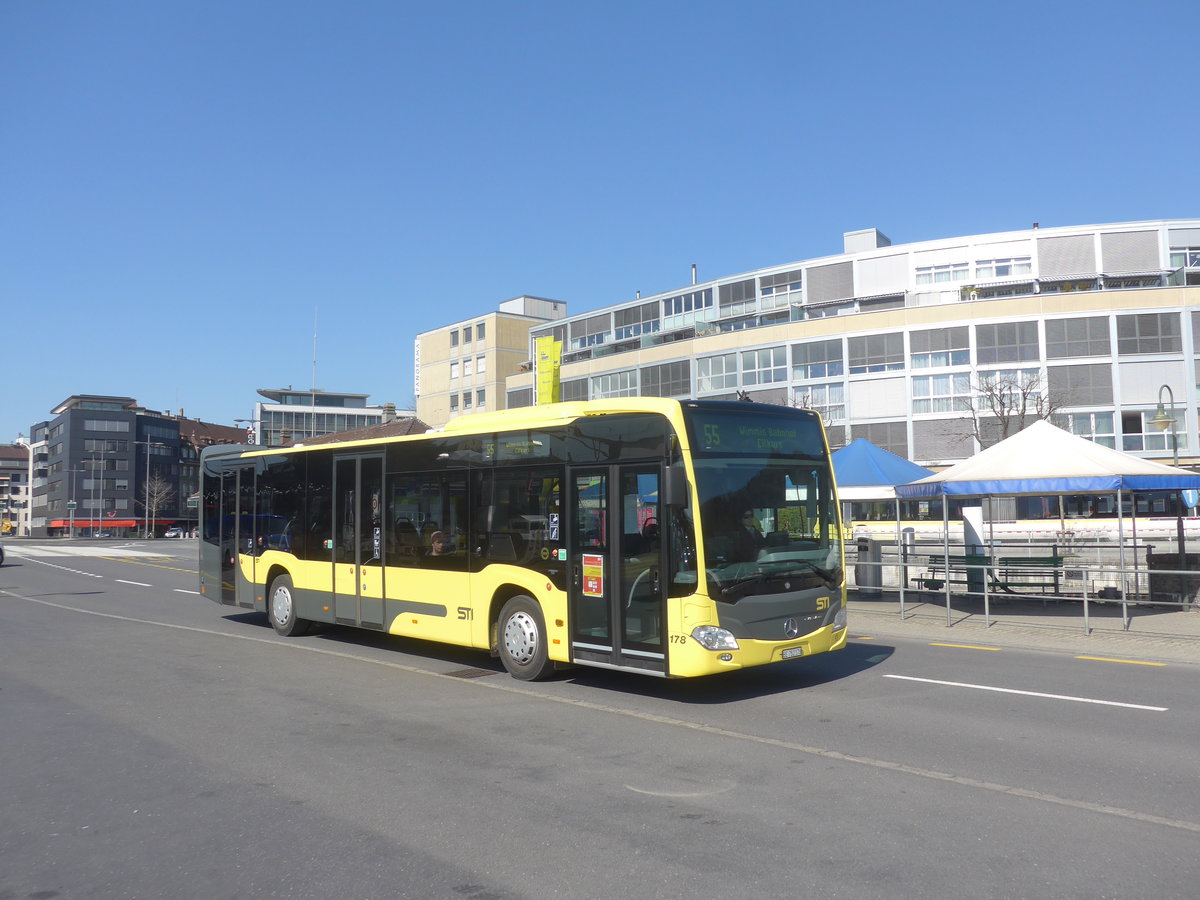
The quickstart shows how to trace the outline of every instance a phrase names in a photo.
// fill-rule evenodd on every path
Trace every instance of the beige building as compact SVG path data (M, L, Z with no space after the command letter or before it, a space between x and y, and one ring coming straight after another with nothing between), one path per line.
M528 296L520 296L500 303L498 311L473 317L417 335L414 348L414 389L417 417L432 427L441 426L457 415L482 411L494 411L506 408L506 378L519 372L530 359L529 329L566 316L566 303L557 300Z

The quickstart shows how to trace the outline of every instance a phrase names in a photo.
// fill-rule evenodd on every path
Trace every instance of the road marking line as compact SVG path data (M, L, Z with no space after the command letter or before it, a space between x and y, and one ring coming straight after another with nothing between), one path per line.
M144 586L148 587L152 585L151 584L132 581L121 579L115 579L116 582L125 584L129 585L140 586Z
M23 557L23 559L45 566L74 574L77 574L95 578L103 578L103 576L98 574L82 571L56 564L46 562L40 559L29 557Z
M1167 711L1168 708L1072 696L1020 690L999 687L890 674L886 674L881 677L903 680L992 692L1012 694L1047 699L1054 699L1147 711Z
M197 591L182 589L173 589L173 592L175 592L199 596L199 592Z
M583 699L552 695L495 681L475 679L466 680L447 674L387 660L369 659L349 653L282 640L130 617L73 607L0 589L0 594L40 605L99 617L223 638L261 643L283 651L307 652L390 669L420 676L441 679L465 689L493 690L526 699L531 698L729 738L847 763L1060 806L1200 834L1200 822L1174 819L1088 801L1079 800L890 761L858 756L781 739L743 733L710 725L637 710L619 708Z
M963 649L1000 652L1003 648L971 645L935 642L931 642L929 646Z
M1076 659L1083 660L1111 662L1135 665L1158 667L1165 667L1167 663L1125 659L1121 659L1092 656L1077 656Z

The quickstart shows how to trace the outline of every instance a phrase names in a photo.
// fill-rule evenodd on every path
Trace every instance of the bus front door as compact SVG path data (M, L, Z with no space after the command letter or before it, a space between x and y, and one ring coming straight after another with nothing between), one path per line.
M573 659L621 668L667 673L663 630L666 574L659 514L659 466L631 464L572 470L571 484L570 585Z
M382 629L384 620L382 548L382 457L377 456L338 457L335 466L334 491L335 502L334 575L333 583L335 619L338 623Z

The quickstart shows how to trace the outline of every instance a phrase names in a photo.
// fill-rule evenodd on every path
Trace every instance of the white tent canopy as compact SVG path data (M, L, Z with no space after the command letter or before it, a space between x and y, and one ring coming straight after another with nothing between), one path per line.
M895 488L897 495L902 499L959 496L1078 494L1101 494L1126 491L1200 490L1200 476L1188 470L1166 465L1102 446L1064 431L1044 420L1039 420L1007 439L944 471Z

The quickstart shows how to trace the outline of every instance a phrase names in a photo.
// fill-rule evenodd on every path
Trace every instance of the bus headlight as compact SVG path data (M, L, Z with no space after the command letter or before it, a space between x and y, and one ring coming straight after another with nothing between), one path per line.
M692 633L692 637L704 648L710 650L738 650L739 646L736 639L731 632L719 627L708 625L702 625L695 628Z
M847 611L845 605L836 612L833 622L833 630L837 631L845 629L847 626Z

